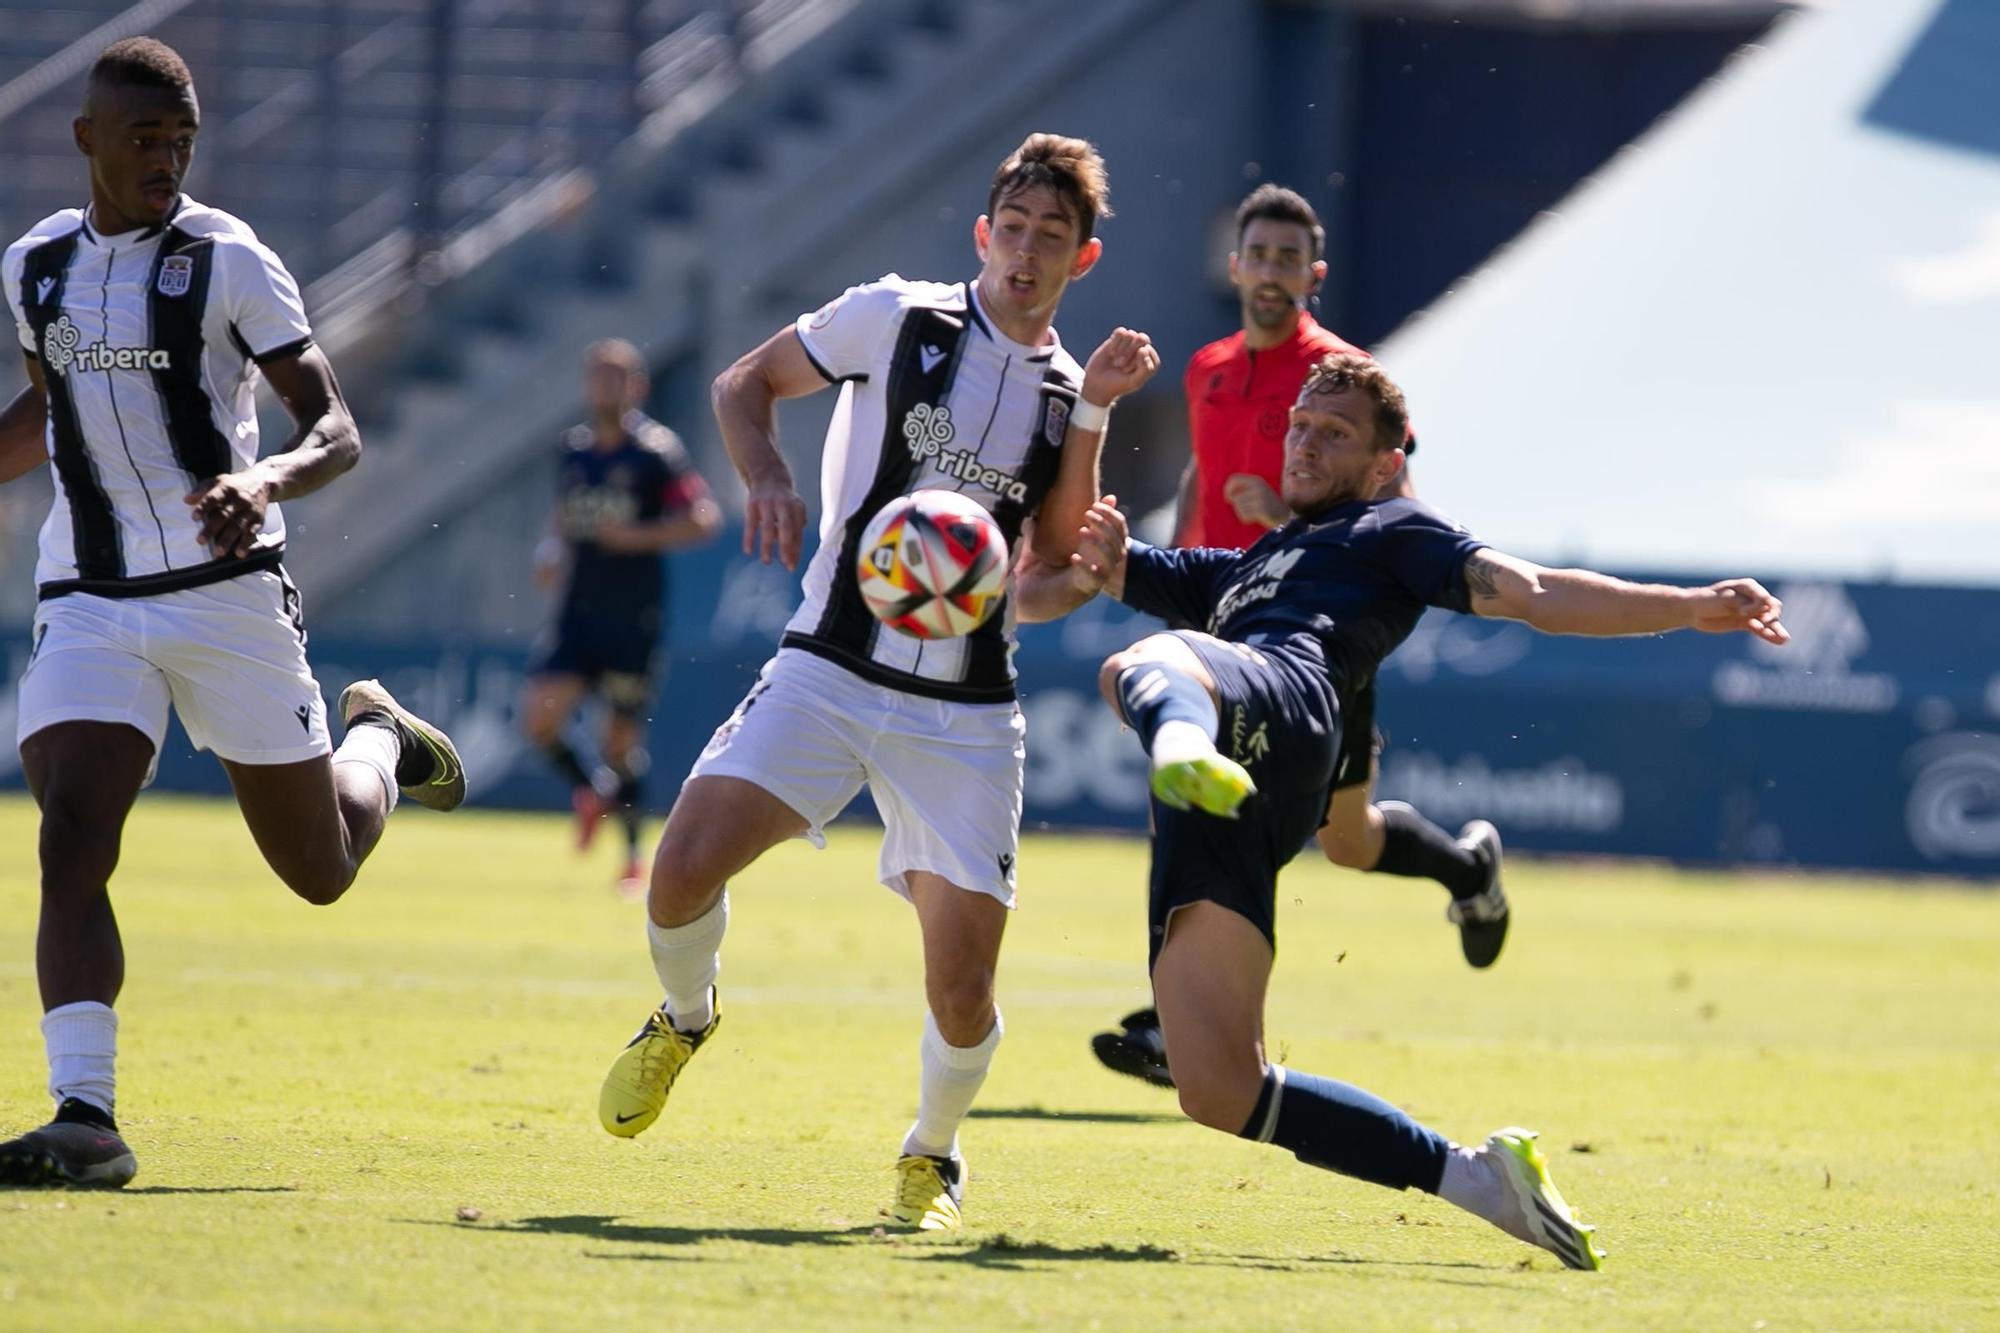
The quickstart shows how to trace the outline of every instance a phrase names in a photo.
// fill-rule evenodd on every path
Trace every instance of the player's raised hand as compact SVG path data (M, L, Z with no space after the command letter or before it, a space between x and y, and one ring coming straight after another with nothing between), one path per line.
M1087 401L1106 406L1112 405L1119 397L1137 390L1150 380L1159 368L1160 358L1148 334L1120 326L1092 353L1085 367L1081 396Z
M806 519L806 506L790 478L753 482L748 488L743 545L744 554L756 553L763 563L770 563L774 552L787 569L796 569L801 556Z
M247 473L237 473L209 478L184 496L184 501L191 507L193 519L202 530L200 539L217 558L247 556L263 527L270 500L269 488L265 482Z
M1078 532L1076 552L1071 557L1072 576L1079 587L1093 593L1111 584L1115 591L1122 590L1122 574L1127 555L1129 535L1125 516L1116 508L1116 495L1106 495L1091 505Z
M1784 645L1790 641L1789 631L1781 624L1782 602L1753 579L1733 579L1715 583L1702 590L1695 604L1693 625L1697 629L1709 633L1750 632L1775 645Z
M1293 517L1293 512L1274 488L1261 475L1238 473L1230 476L1224 484L1223 495L1241 521L1269 528L1281 527Z

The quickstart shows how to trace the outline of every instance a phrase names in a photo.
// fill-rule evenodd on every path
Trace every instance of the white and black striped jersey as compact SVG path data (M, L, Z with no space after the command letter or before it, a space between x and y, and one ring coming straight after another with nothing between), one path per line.
M37 578L42 598L80 590L110 596L141 596L191 587L275 565L285 543L282 514L273 503L251 554L217 561L203 544L184 496L200 481L249 466L260 445L255 400L259 362L295 355L312 342L297 285L278 257L235 217L182 196L166 222L143 230L102 236L79 209L63 210L40 223L5 251L4 288L25 352L40 361L48 399L47 443L57 482L54 505L41 533Z
M884 504L915 489L934 488L963 492L990 509L1011 549L1057 477L1068 416L1081 384L1082 370L1051 332L1048 344L1033 348L1010 341L980 311L974 285L910 281L893 274L849 291L796 323L798 334L814 365L842 390L827 434L822 469L823 511L819 546L804 579L805 601L788 625L782 644L822 655L872 682L924 696L978 704L1013 699L1014 615L1008 604L968 637L921 640L882 626L866 609L854 573L863 529Z

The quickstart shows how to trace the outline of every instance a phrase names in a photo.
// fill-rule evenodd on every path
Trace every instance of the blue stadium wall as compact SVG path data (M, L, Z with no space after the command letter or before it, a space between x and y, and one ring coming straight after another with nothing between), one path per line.
M1595 640L1541 636L1518 625L1433 613L1384 669L1380 720L1389 737L1380 792L1411 800L1445 824L1490 817L1519 850L1668 858L1675 862L2000 875L2000 591L1798 581L1781 586L1798 641L1778 652L1739 636ZM1142 753L1095 696L1096 664L1155 625L1101 600L1066 621L1027 630L1018 659L1030 729L1027 825L1045 829L1143 829L1146 789ZM381 675L410 704L450 726L467 755L477 803L504 808L566 808L567 793L517 737L513 710L531 645L523 640L368 640L315 636L310 651L329 700L354 676ZM657 804L663 805L701 746L748 686L794 602L795 580L734 555L733 539L676 563L672 667L651 725ZM161 758L160 788L223 794L221 769L175 729ZM0 640L11 683L26 663L30 642L23 633ZM20 785L12 744L0 748L0 784ZM12 734L12 684L0 698L0 726Z

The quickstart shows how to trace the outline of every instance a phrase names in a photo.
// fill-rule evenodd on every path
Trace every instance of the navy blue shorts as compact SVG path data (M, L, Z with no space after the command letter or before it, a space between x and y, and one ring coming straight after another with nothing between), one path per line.
M1383 734L1374 722L1376 695L1376 683L1372 681L1342 699L1340 713L1342 739L1337 759L1333 790L1340 791L1368 785L1373 779L1384 744Z
M1220 703L1218 750L1244 765L1258 788L1232 820L1152 802L1153 842L1149 894L1149 967L1156 961L1173 910L1197 901L1212 901L1249 919L1274 946L1276 876L1323 824L1340 750L1340 706L1316 656L1277 645L1250 646L1223 642L1202 634L1177 633L1203 660L1217 686Z
M654 608L626 617L564 615L530 658L529 676L564 675L579 676L616 711L632 716L644 713L654 697L660 672L660 612Z

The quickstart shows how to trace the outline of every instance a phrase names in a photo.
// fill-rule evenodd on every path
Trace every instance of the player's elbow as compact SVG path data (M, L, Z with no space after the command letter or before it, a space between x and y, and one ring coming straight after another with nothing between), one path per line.
M344 404L336 401L322 420L321 434L325 451L340 473L350 470L359 462L363 449L362 440L357 424Z
M767 396L774 399L776 394L770 392L768 382L752 354L739 358L715 377L710 386L711 405L717 415L722 416L754 396L761 384L764 388Z

